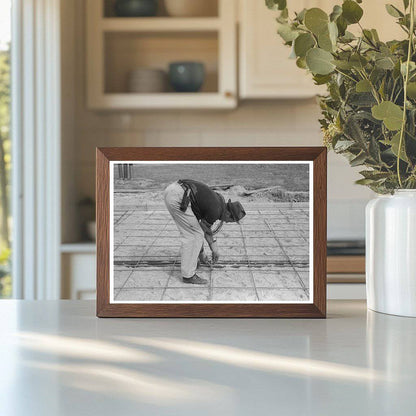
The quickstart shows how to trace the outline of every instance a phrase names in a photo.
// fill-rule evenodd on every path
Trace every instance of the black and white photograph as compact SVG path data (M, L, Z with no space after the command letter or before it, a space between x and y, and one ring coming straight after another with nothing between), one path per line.
M311 242L313 238L311 225L312 162L162 162L140 162L110 162L110 179L110 252L110 303L174 302L255 303L312 303L313 294Z

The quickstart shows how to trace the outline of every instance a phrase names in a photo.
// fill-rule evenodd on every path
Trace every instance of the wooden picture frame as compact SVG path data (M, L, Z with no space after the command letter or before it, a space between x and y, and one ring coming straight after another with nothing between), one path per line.
M243 147L153 148L97 148L96 154L97 248L97 298L96 311L98 317L196 317L237 318L326 318L326 253L327 199L326 195L327 161L327 150L323 147ZM310 175L313 192L311 195L313 199L309 199L313 240L309 247L314 248L310 258L313 259L311 297L310 303L269 303L255 302L233 303L210 302L192 303L167 303L161 302L145 303L110 303L110 296L110 256L110 229L112 225L110 221L110 177L111 162L157 162L168 161L208 163L213 161L227 163L248 163L274 161L293 163L309 162L312 167Z

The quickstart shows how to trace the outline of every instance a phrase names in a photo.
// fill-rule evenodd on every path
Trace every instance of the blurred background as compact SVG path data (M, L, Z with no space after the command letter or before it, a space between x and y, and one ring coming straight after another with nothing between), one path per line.
M275 12L268 10L262 0L59 0L21 1L0 0L0 285L1 297L90 299L95 297L95 148L109 146L183 146L185 155L187 146L322 146L322 135L318 121L320 114L315 95L324 93L289 57L290 51L276 34ZM329 153L328 180L329 298L364 298L364 207L373 194L367 188L353 184L359 175L342 157ZM364 1L364 26L379 28L388 14L376 1ZM316 5L329 12L336 0L292 0L287 3L291 11ZM396 36L392 25L382 31L383 37Z

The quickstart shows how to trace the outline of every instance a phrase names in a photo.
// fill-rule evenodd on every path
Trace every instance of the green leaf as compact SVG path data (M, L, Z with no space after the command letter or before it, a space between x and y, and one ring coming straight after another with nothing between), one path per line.
M408 12L405 16L398 19L398 23L403 26L409 29L410 27L410 15Z
M333 8L333 10L329 17L331 22L335 22L342 14L342 7L338 5L335 5Z
M345 60L335 60L332 62L336 65L335 66L341 70L349 70L353 67L352 66L349 61Z
M344 36L345 35L348 24L345 18L341 15L336 21L337 26L340 36Z
M296 16L295 20L300 21L298 22L303 22L304 20L307 9L304 8L301 12L297 13Z
M287 4L286 0L265 0L266 5L269 9L274 10L283 10L286 8Z
M359 92L371 92L372 88L371 82L365 79L363 79L356 84L356 91Z
M299 57L296 61L296 63L297 67L298 67L302 69L307 69L306 61L305 57Z
M294 40L298 37L299 33L298 31L292 29L292 27L288 24L278 24L278 28L277 31L278 33L282 38L285 42L290 42Z
M350 140L338 140L334 146L334 150L337 152L343 152L345 151L355 144L355 142Z
M387 129L394 131L401 129L403 115L403 111L400 106L397 105L390 101L384 101L379 104L372 107L372 113L373 117L379 120L383 121Z
M364 40L371 43L372 42L374 42L373 35L371 31L372 30L364 29L362 32L364 36Z
M345 135L351 140L360 145L361 150L366 147L366 137L364 132L361 127L362 123L361 113L355 113L348 117L348 118L345 122L344 131Z
M385 78L383 78L379 88L378 91L383 100L385 100L386 99L385 90L386 83L384 82L386 81Z
M329 75L323 75L315 74L313 77L316 86L317 85L323 85L327 83L331 80L331 76Z
M407 84L407 97L411 99L416 100L416 82L411 82Z
M394 79L402 78L401 77L401 65L399 60L395 65L392 74Z
M405 10L409 7L409 0L403 0L403 3Z
M340 38L340 41L346 43L348 43L356 39L356 36L350 32L349 31L345 31L344 35ZM339 31L339 27L337 25L337 27Z
M392 16L396 18L402 17L404 16L402 12L394 6L390 4L386 4L385 7L388 13Z
M375 64L377 67L386 70L393 70L395 65L395 63L392 58L393 57L381 57L383 58L376 59Z
M382 69L375 66L370 75L370 80L374 86L380 82L382 82L383 79L385 79L385 74L386 76L385 70Z
M382 172L374 170L368 170L364 171L360 171L359 173L367 179L377 180L384 179L385 179L392 175L391 174L390 172Z
M350 57L349 61L353 67L358 69L362 69L366 66L368 62L365 57L357 53L355 53Z
M380 40L376 29L371 29L371 32L373 36L373 39L377 42L381 41Z
M358 166L364 164L367 158L367 155L363 152L351 160L350 161L350 165L353 167Z
M406 62L402 62L400 66L400 71L403 77L405 77L406 73ZM411 61L409 63L409 73L411 73L416 70L416 66L415 62Z
M342 6L343 11L342 15L346 20L349 24L351 24L358 23L363 15L363 10L355 1L351 0L345 0Z
M315 41L313 37L310 33L303 33L298 36L295 40L294 45L294 50L296 54L296 56L301 57L305 57L307 52L309 50L315 46Z
M365 179L360 179L355 181L355 184L362 185L368 185L373 183L375 181L372 179L367 179L363 178Z
M334 51L334 46L335 46L331 40L329 33L330 32L325 32L318 35L318 44L320 48L326 51L330 52Z
M370 155L374 160L377 164L381 161L380 149L378 143L376 139L372 136L370 139L369 146L369 151Z
M409 137L414 140L416 140L416 135L415 137L416 129L416 109L413 109L409 111L407 119L408 127L408 137Z
M326 75L330 73L335 69L335 65L332 63L333 59L332 54L326 51L319 48L313 48L308 51L306 55L306 62L308 67L310 71L314 74Z
M322 32L318 35L318 43L320 47L321 48L330 52L332 52L336 50L337 39L338 33L338 29L336 23L332 22L328 22L327 25L326 30Z
M288 24L288 10L286 7L285 9L281 11L280 15L276 18L276 21L281 24Z
M337 83L336 82L332 82L328 87L328 90L332 99L337 101L341 101L341 95L339 87Z
M376 103L375 99L371 93L360 93L352 92L354 93L350 93L349 97L348 102L349 105L356 106L362 108L366 108L374 106Z
M338 28L336 24L337 23L331 22L328 24L328 28L329 36L334 47L336 47L338 34Z
M398 157L399 152L400 136L400 132L399 132L394 135L390 141L386 140L380 141L384 144L388 146L391 146L391 150L396 157ZM409 161L405 153L404 144L404 139L401 147L400 158L400 159L406 162L410 162Z
M304 22L305 25L313 34L318 35L327 31L328 16L322 9L318 8L312 8L307 10L305 15Z

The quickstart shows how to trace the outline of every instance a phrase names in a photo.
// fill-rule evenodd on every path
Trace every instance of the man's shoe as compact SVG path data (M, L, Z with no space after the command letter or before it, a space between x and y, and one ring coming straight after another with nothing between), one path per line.
M183 282L186 283L200 285L206 285L208 282L208 280L200 277L196 274L193 274L195 275L189 278L184 278L183 276Z

